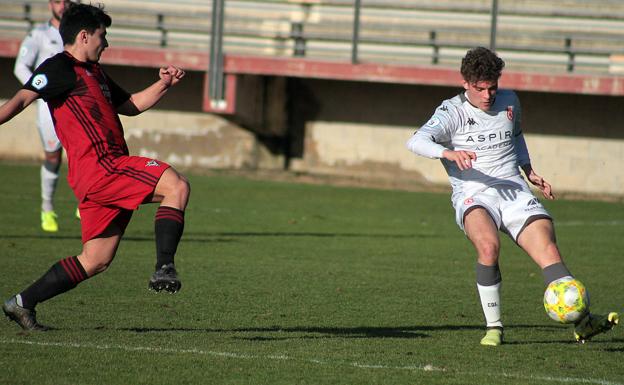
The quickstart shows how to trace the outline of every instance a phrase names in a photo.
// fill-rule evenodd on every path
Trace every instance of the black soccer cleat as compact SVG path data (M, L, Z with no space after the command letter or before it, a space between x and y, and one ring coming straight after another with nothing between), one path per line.
M17 298L14 296L4 302L2 309L8 319L17 323L22 329L30 331L46 331L51 329L49 327L39 324L36 319L36 311L22 307L17 304Z
M148 289L153 291L159 292L164 290L170 293L174 293L178 292L181 288L181 281L178 279L176 270L174 264L170 263L171 264L164 265L153 273L148 284Z
M605 315L598 315L589 313L575 325L575 337L578 342L584 343L596 335L610 331L613 328L619 323L619 314L615 312L611 312Z

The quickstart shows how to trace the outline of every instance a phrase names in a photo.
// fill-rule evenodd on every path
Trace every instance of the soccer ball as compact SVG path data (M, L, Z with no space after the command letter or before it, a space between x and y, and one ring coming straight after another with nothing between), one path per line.
M561 323L573 323L581 319L589 310L589 295L584 285L579 281L571 277L564 277L550 283L546 289L544 296L544 305L546 312L551 319Z

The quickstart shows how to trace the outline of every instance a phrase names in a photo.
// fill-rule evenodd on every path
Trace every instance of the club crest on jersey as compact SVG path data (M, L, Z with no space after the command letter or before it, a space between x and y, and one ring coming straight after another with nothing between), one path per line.
M511 121L513 121L514 114L513 111L513 106L507 106L507 118Z
M155 166L157 167L161 165L155 160L150 160L146 163L145 167L150 167Z
M464 200L464 205L469 205L473 203L474 203L474 199L472 198L468 198Z
M31 84L35 89L40 90L46 86L48 82L48 80L45 74L38 74L32 78Z

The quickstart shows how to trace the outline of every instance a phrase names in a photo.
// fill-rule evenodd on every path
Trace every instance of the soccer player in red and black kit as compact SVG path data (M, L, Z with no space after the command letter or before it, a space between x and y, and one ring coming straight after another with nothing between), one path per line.
M159 80L140 92L128 94L108 77L98 63L102 53L108 45L106 38L106 28L111 25L111 19L101 8L84 4L72 4L63 15L59 28L65 51L47 60L36 69L30 79L10 100L0 107L0 124L6 123L39 97L48 103L58 136L67 153L69 166L68 181L78 199L81 219L83 249L79 255L65 258L56 263L39 279L23 291L5 301L2 307L5 315L27 330L47 330L36 319L35 306L39 303L72 289L84 280L104 271L113 260L121 238L134 210L144 203L160 203L155 220L156 253L157 257L156 270L150 279L148 287L156 291L177 292L181 286L174 264L174 256L184 228L184 213L190 193L189 181L166 163L153 159L129 155L119 115L136 115L154 106L165 94L170 87L178 83L186 73L172 65L159 69Z

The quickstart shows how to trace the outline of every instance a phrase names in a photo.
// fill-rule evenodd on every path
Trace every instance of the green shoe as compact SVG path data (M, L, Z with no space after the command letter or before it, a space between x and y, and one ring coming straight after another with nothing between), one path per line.
M80 220L81 218L80 212L78 207L77 209L76 207L75 215L76 219Z
M619 315L615 312L611 312L606 315L597 315L589 313L580 321L575 324L575 338L579 343L584 343L596 335L607 332L617 325L619 321Z
M481 339L480 344L486 346L500 346L503 342L503 330L499 328L488 328L485 336Z
M41 214L41 226L43 230L43 231L50 232L57 232L58 230L57 214L53 211L42 211Z

